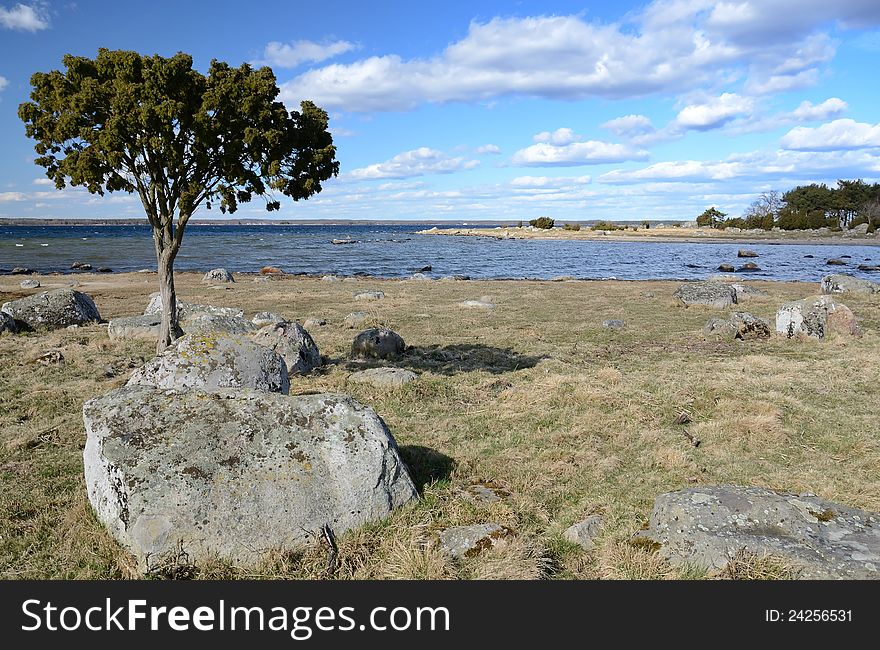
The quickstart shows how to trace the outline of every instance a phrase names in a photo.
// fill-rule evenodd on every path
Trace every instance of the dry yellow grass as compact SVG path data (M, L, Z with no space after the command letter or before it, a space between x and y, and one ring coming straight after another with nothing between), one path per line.
M712 578L697 568L673 568L630 540L646 523L656 494L697 484L735 483L809 492L856 507L880 511L876 390L880 378L879 297L844 297L865 330L862 338L821 341L716 342L703 339L702 326L715 309L677 306L670 298L676 282L407 282L365 279L334 283L297 277L255 283L246 275L225 291L203 286L196 274L178 274L178 292L183 300L242 307L248 315L268 309L298 320L323 316L329 324L310 330L328 364L311 376L294 380L290 392L344 391L372 407L388 422L422 492L422 500L379 522L339 537L339 563L330 577L320 544L294 553L277 553L256 569L242 570L221 561L206 563L190 574L200 577L387 578ZM152 356L152 342L110 343L103 325L0 338L0 578L118 578L138 575L129 557L105 532L89 509L82 476L82 402L123 384L133 368ZM356 331L342 324L347 313L361 310L402 334L412 351L398 364L420 373L419 381L392 392L349 381L348 350ZM141 313L155 285L155 275L75 276L80 288L94 297L105 318ZM476 558L453 562L437 550L436 533L444 527L492 520L510 528L515 534ZM771 294L740 307L771 319L779 303L818 292L816 284L754 283ZM586 552L562 539L564 528L596 511L606 519L595 549ZM789 577L788 569L771 558L743 558L722 577ZM466 487L484 480L503 487L509 496L489 506L476 505L462 495ZM492 294L496 310L462 310L456 303ZM0 302L24 295L16 278L0 278ZM367 304L353 301L353 292L376 288L387 298ZM59 350L64 362L45 366L35 359L48 350ZM625 318L627 327L617 333L600 327L604 318ZM41 277L44 288L69 285L72 276ZM692 417L686 426L672 423L683 409ZM186 577L179 567L169 567L169 576ZM682 430L702 441L695 448Z

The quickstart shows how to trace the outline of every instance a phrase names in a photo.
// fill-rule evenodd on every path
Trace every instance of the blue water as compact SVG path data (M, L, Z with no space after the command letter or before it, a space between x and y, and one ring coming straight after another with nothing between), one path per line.
M414 234L424 225L228 225L190 226L175 264L175 269L203 271L222 266L234 272L254 272L269 264L290 273L354 275L358 273L386 277L404 277L427 265L434 267L429 276L467 275L475 279L522 278L546 279L561 275L587 279L700 279L717 273L718 264L755 261L762 271L741 274L745 279L817 281L830 272L844 272L868 278L873 274L856 270L858 264L880 265L880 247L859 245L757 244L498 240L480 237L455 237ZM118 272L155 268L155 258L149 226L0 226L0 273L22 265L42 273L67 272L74 262L85 262L96 268L106 266ZM759 252L758 259L745 260L735 257L741 247ZM847 266L826 266L826 259L849 256ZM357 244L333 245L331 239L357 239Z

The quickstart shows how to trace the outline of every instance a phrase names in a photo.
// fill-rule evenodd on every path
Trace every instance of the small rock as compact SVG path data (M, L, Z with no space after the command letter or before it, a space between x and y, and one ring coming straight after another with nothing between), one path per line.
M617 319L611 319L602 321L602 327L607 329L616 330L622 330L625 326L625 321Z
M354 382L367 383L377 387L383 387L394 388L402 386L417 380L417 375L413 372L405 369L395 368L373 368L353 373L349 376L349 380Z
M467 300L460 303L459 304L460 307L468 309L493 309L497 306L495 304L489 301L483 300Z
M33 279L28 279L20 282L20 287L24 289L32 289L39 288L41 285L39 280Z
M321 280L325 282L339 282L340 280L339 276L333 275L325 275L321 277Z
M833 258L826 261L826 265L847 265L847 262L842 259Z
M24 267L16 267L11 270L10 274L15 275L28 275L33 274L36 272L30 268Z
M743 272L749 272L760 271L761 269L756 263L750 262L744 264L736 269L736 273Z
M406 345L403 339L395 332L386 328L370 328L357 335L352 344L351 357L358 358L395 359L404 353Z
M50 350L38 356L34 361L44 366L57 365L64 363L64 357L61 351L57 350Z
M740 249L737 254L737 258L755 258L759 256L757 252L750 250L744 249Z
M430 272L433 270L431 265L427 265L413 271L416 273L425 273Z
M275 313L265 311L256 313L250 321L257 327L264 327L268 325L274 325L280 323L286 322L287 319Z
M880 266L874 265L860 264L857 268L862 271L869 272L876 272L880 271Z
M323 318L309 318L304 322L304 326L307 330L313 328L326 326L329 322Z
M73 263L70 268L72 270L77 270L88 271L92 270L92 265L88 263L78 262Z
M255 342L268 348L281 355L287 365L288 375L294 375L306 374L321 365L321 356L317 346L307 331L300 324L293 322L282 322L264 327L252 337Z
M434 279L422 273L416 273L408 278L411 281L431 281Z
M260 274L265 275L279 275L284 274L282 270L276 267L269 266L265 266L260 269Z
M733 264L723 263L717 267L717 270L726 273L730 273L735 272L735 268Z
M439 537L441 549L446 553L454 558L472 557L493 546L499 540L510 534L510 530L496 523L486 523L467 526L461 526L448 528L439 533Z
M353 312L347 315L344 319L344 324L350 329L356 328L365 322L369 318L369 314L366 312L359 311L357 312Z
M769 295L767 292L741 283L733 283L731 285L735 291L737 296L737 302L741 302L745 299L753 297L765 297Z
M232 274L224 268L216 268L207 272L202 279L202 283L234 283L235 281Z
M565 539L580 546L586 550L592 549L595 545L593 540L597 537L601 529L603 522L602 516L598 515L592 515L580 522L576 523L564 531L563 536Z
M103 266L97 268L97 272L102 273L112 273L113 269L109 267Z
M364 291L353 294L356 301L369 301L380 300L384 298L385 296L384 292L380 291Z

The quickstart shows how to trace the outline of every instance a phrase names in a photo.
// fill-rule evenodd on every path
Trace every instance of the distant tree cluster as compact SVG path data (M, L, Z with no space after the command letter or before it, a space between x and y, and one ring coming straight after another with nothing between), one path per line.
M626 227L618 226L612 222L604 220L600 220L591 226L591 230L596 231L606 231L625 230Z
M712 207L697 217L697 225L722 229L731 227L769 230L775 227L785 230L828 228L834 230L853 228L862 224L868 224L868 232L873 232L880 224L880 183L869 184L860 180L838 180L836 188L830 188L824 184L813 184L797 187L783 194L776 191L764 192L749 206L741 217L726 219L727 215Z
M554 227L555 223L554 219L547 217L542 217L529 221L529 224L534 227L540 229L551 229Z

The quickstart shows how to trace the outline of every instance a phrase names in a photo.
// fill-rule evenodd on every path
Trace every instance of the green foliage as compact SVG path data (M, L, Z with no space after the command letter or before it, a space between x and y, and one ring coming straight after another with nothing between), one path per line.
M646 229L650 229L650 222L647 220L643 220L641 223L642 227Z
M625 230L625 227L617 226L612 222L604 220L601 220L591 226L591 230L596 231L608 231Z
M554 227L555 223L554 219L547 217L539 217L539 218L529 221L530 225L536 228L543 229L551 229Z
M581 227L580 224L574 223L568 223L564 224L563 229L567 231L580 231Z
M717 228L720 226L727 214L719 211L713 206L705 211L697 217L696 222L698 226L703 227L707 226Z

